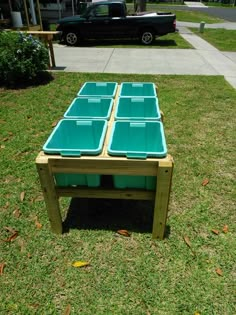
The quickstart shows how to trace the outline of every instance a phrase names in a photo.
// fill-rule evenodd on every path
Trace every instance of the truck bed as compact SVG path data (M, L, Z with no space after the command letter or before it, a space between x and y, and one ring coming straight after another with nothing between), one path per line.
M135 13L131 15L127 15L126 17L141 17L139 16L144 17L159 16L166 16L175 15L170 12L154 12L146 11L144 12Z

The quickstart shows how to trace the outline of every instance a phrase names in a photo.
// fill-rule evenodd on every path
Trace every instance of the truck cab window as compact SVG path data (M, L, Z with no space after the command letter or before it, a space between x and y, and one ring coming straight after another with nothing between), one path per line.
M108 17L109 15L109 10L108 5L99 5L95 7L93 11L93 16L98 17Z

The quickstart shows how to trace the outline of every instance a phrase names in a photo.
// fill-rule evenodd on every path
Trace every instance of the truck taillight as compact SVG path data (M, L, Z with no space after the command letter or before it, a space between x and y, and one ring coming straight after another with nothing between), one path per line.
M173 25L175 29L176 27L176 18L173 22Z

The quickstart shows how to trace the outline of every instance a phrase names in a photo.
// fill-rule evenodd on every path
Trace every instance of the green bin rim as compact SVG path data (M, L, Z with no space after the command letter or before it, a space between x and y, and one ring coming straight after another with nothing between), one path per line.
M52 154L66 156L70 156L79 157L82 155L99 155L102 151L108 124L107 120L103 119L99 119L95 120L91 119L90 120L72 119L61 119L57 124L49 136L42 149L43 149L44 153L48 154ZM94 149L79 149L81 148L75 149L68 149L58 148L52 149L48 148L48 145L52 139L56 132L65 121L75 121L82 124L89 123L98 122L102 122L104 123L99 143L98 147Z
M155 121L160 121L161 119L161 113L160 111L158 98L153 96L154 97L141 97L143 96L135 97L130 96L128 97L118 97L114 115L115 120L132 120ZM122 99L142 99L154 99L156 107L157 115L156 117L146 117L132 116L134 117L128 116L124 116L118 115L118 112L121 98Z
M152 82L122 82L120 86L119 95L117 96L122 97L141 97L141 96L129 95L122 95L122 90L124 85L128 84L132 84L136 85L141 84L145 84L152 85L154 93L153 95L149 96L142 96L143 97L149 98L150 97L157 97L156 84Z
M94 81L87 81L89 82L85 82L80 89L76 96L79 97L97 97L110 98L110 97L114 98L116 94L117 90L118 84L117 82L110 82L96 81L98 82ZM104 83L109 84L114 84L114 90L112 94L108 95L98 95L100 94L96 95L82 94L81 94L84 88L87 84L106 84Z
M131 159L136 159L157 158L165 158L167 155L167 148L164 130L163 123L160 121L134 121L126 120L128 121L122 120L124 121L114 121L114 122L112 126L111 134L109 140L107 151L110 155L115 156L124 156ZM144 124L149 123L154 124L158 124L160 125L161 133L161 138L163 146L163 150L157 153L153 152L135 151L119 150L115 150L111 149L112 142L115 130L117 124L125 124L123 123L138 124Z
M98 120L108 119L110 118L114 99L110 97L77 97L73 99L73 100L66 111L63 116L66 119L94 119ZM84 100L85 99L89 99L94 100L96 99L101 101L104 100L109 100L110 102L108 111L106 116L88 116L90 115L85 116L81 116L71 115L69 114L71 110L75 103L78 99Z

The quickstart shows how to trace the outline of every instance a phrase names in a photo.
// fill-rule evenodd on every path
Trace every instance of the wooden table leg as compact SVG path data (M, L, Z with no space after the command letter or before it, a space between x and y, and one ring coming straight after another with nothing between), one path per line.
M53 49L52 36L49 38L48 39L48 45L50 53L51 63L52 67L56 67L55 60L54 51Z
M163 239L164 237L166 222L167 215L168 211L168 206L170 193L172 176L173 166L173 162L171 161L162 161L164 162L159 162L159 164L157 174L157 184L154 210L153 223L152 238L156 238Z
M39 176L42 189L46 206L48 213L49 220L51 225L51 228L54 233L61 234L63 230L62 227L62 221L58 197L56 193L54 181L53 177L50 171L48 163L37 163L37 169Z

